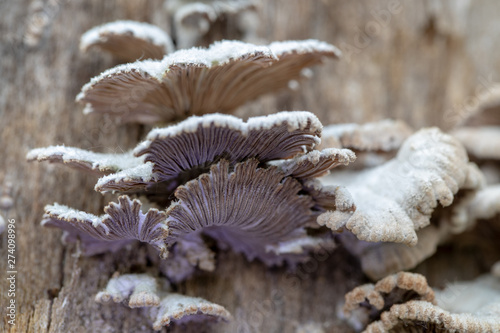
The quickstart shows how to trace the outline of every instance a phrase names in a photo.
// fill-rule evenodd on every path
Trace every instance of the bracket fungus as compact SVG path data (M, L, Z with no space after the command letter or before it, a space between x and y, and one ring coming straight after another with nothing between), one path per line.
M91 255L110 250L115 250L134 239L149 243L157 248L165 258L167 254L167 249L164 240L169 232L167 227L164 223L166 217L165 213L152 208L145 215L141 210L141 202L136 199L132 200L127 196L118 197L118 203L110 203L105 209L106 214L101 217L72 209L66 206L57 204L46 206L44 218L41 225L62 228L65 232L63 239L70 242L80 238L85 254Z
M424 277L418 274L401 272L396 275L389 276L381 280L375 285L370 284L357 287L346 295L345 315L350 316L350 322L359 330L363 329L363 333L416 332L496 332L500 330L500 281L497 277L489 275L480 277L473 281L455 283L448 286L442 291L434 291L428 286Z
M226 36L229 31L232 33L239 32L232 38L235 38L247 41L254 39L258 28L259 20L256 11L257 7L254 1L248 0L199 0L195 1L185 0L170 0L165 2L165 6L167 10L173 17L174 28L176 35L177 44L179 48L187 48L203 44L207 39L210 40L217 35L218 30L223 30Z
M65 241L73 241L80 237L85 254L93 254L108 250L114 250L135 239L151 244L159 250L163 258L167 258L167 248L172 248L175 255L162 265L164 274L176 281L189 277L195 266L208 270L214 269L211 254L197 237L202 233L216 239L221 247L229 247L238 252L244 253L249 260L257 258L270 266L303 259L306 252L331 243L331 239L314 238L307 235L306 228L315 225L318 215L326 211L347 218L355 209L348 192L340 187L323 187L313 179L328 173L330 169L353 162L356 156L348 149L326 149L322 151L312 150L319 141L322 125L311 112L279 112L270 116L250 118L246 123L231 115L207 115L192 118L166 128L154 129L134 151L136 160L144 156L142 164L103 177L97 182L96 189L102 191L116 190L148 194L167 208L164 212L153 208L143 214L140 202L125 196L119 198L119 204L111 204L105 208L106 215L99 217L58 205L47 206L44 225L57 226L66 231ZM37 149L27 154L29 159L45 160L53 156L56 161L65 160L77 165L91 166L95 169L112 165L107 159L101 163L102 155L73 149L68 150L80 154L56 155L54 151L67 153L66 147Z
M382 313L390 309L394 304L398 304L413 300L422 300L435 304L435 297L434 292L428 285L425 277L419 274L404 272L399 273L387 276L375 284L366 284L357 287L345 295L345 303L343 306L343 316L347 317L352 325L359 330L367 325L371 322L378 319Z
M108 113L118 117L125 122L139 122L146 123L179 121L193 115L218 112L229 113L239 106L262 95L287 87L289 81L300 78L302 69L321 63L324 57L336 58L340 56L340 51L332 45L314 40L276 42L266 46L258 46L236 41L224 41L215 43L206 49L194 48L175 52L160 60L147 60L121 65L107 70L87 83L77 97L77 101L86 104L84 112Z
M415 231L430 224L430 217L438 202L443 206L452 204L454 194L465 185L476 180L476 170L468 160L467 154L461 145L449 135L444 134L437 129L424 129L407 139L394 159L378 167L357 173L345 174L339 173L325 178L325 182L347 186L353 197L358 209L345 224L332 219L328 212L319 217L318 222L335 230L345 228L354 233L359 239L374 242L394 242L414 245L419 241Z
M73 147L59 146L49 146L49 147L34 149L28 152L26 159L31 162L34 161L48 161L51 163L60 163L76 169L87 171L99 175L105 175L110 173L132 168L142 164L144 159L135 157L132 152L117 154L98 153Z
M155 330L160 330L165 326L169 326L171 322L184 323L192 321L222 320L227 321L231 319L231 315L224 307L197 297L192 297L170 292L165 290L159 286L160 282L157 279L146 274L127 274L112 277L109 281L105 289L96 295L95 300L100 303L106 303L111 300L115 302L123 302L128 299L127 305L132 308L147 308Z
M147 23L132 21L115 21L95 27L89 30L82 35L80 41L80 50L85 52L92 48L97 48L110 53L120 61L125 62L131 62L140 59L161 59L167 54L174 51L174 47L170 36L158 27Z

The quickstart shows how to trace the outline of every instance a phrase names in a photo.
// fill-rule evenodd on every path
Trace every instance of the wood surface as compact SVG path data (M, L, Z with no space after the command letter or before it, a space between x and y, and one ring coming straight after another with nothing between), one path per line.
M15 205L4 217L16 220L17 243L16 326L8 325L4 316L0 320L0 332L150 332L152 327L142 311L117 304L99 305L92 299L115 271L130 272L155 271L146 259L145 249L139 246L119 252L87 258L78 257L75 245L66 246L60 243L60 231L39 226L45 204L56 202L97 214L112 197L94 193L95 177L56 165L25 163L25 155L30 148L61 144L104 152L120 152L133 147L149 128L137 125L116 126L113 120L100 116L86 116L73 100L87 80L115 64L111 58L99 52L80 53L78 49L79 38L83 32L96 25L119 19L129 19L151 22L169 31L170 23L161 0L85 0L1 0L0 8L0 183L13 182ZM473 98L498 78L500 71L500 50L498 17L500 2L493 0L463 1L394 1L262 0L259 7L261 39L276 40L316 38L337 45L344 51L344 58L314 69L314 76L295 92L288 91L264 97L241 108L236 114L243 116L266 114L282 110L306 110L316 113L325 124L340 122L366 122L390 117L402 119L415 128L434 125L450 128ZM291 332L311 321L326 332L351 332L336 316L338 305L347 291L365 281L356 258L339 249L316 258L292 274L285 268L269 269L257 262L249 263L240 255L219 251L217 269L175 286L178 292L202 297L225 306L235 317L230 324L174 326L168 332ZM439 253L415 270L426 274L431 285L439 286L463 278L471 278L485 271L495 259L495 238L480 246L472 236L441 248ZM5 233L0 241L0 277L6 270L6 238ZM7 300L7 280L2 277L0 303L3 311Z

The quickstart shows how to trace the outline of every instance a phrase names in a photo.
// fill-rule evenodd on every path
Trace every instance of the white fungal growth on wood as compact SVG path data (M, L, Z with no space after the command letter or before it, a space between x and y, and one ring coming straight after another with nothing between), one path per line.
M359 239L374 242L395 242L415 245L418 239L415 231L429 225L431 215L439 202L443 206L449 206L453 201L454 194L468 182L470 165L465 151L458 141L434 128L421 130L409 138L403 145L394 159L376 168L356 173L339 173L325 178L325 182L346 186L353 196L357 209L347 223L337 221L326 212L318 218L318 224L327 226L333 230L338 230L346 228L355 234Z

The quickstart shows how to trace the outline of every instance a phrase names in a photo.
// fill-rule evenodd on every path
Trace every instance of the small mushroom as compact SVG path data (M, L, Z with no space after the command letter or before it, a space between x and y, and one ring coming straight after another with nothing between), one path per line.
M139 307L146 308L153 322L153 328L156 330L161 330L163 326L169 326L172 322L179 323L185 323L191 321L199 321L220 320L227 321L231 319L231 315L224 307L197 297L192 297L170 292L159 287L160 281L146 274L131 274L119 275L115 274L109 281L105 289L97 294L95 300L100 303L108 302L111 300L115 302L122 302L128 299L127 306L134 308Z
M165 223L166 214L155 209L150 209L145 215L141 210L141 203L136 199L132 200L127 196L120 196L117 203L111 203L104 209L106 214L100 217L57 204L46 206L44 218L41 224L45 226L58 227L65 231L63 239L68 242L73 242L79 239L86 255L92 255L107 251L115 251L134 240L150 243L159 250L163 258L167 256L167 247L164 240L168 234L168 229Z
M337 221L334 214L325 213L319 216L318 223L327 226L333 230L347 229L356 235L359 239L372 242L395 242L415 246L419 240L415 231L429 225L431 215L438 203L448 207L453 201L454 195L459 189L480 181L476 166L468 162L467 153L458 141L434 128L421 130L405 141L394 159L378 167L355 173L339 173L325 178L325 183L344 185L353 196L357 209L348 221Z
M287 87L289 81L300 77L302 69L321 63L324 57L337 58L341 53L334 46L314 40L277 42L265 46L258 46L235 41L224 41L215 43L206 49L194 48L175 52L158 61L148 60L118 66L104 72L87 83L77 97L77 101L86 104L84 112L108 113L118 117L125 122L139 122L146 123L179 121L193 115L218 112L229 113L239 106L262 95Z
M324 176L329 174L330 170L340 165L347 165L355 161L356 156L350 149L341 149L331 148L320 151L315 150L303 155L287 160L272 163L270 164L275 165L287 176L291 176L297 179L304 180Z
M172 322L179 323L206 321L230 321L232 317L229 311L222 306L198 297L187 296L175 293L170 293L161 299L159 307L151 309L151 315L154 319L153 328L156 330L160 330L165 326L169 326Z
M382 313L388 310L395 304L400 304L412 300L422 300L435 304L435 298L434 291L428 286L426 278L419 274L404 272L399 273L388 276L379 281L375 284L367 284L357 287L345 295L345 303L343 307L343 315L349 318L351 325L358 327L365 327L371 322L379 318Z
M174 47L170 36L157 26L146 23L133 21L115 21L92 28L83 34L80 41L80 50L87 51L91 48L97 48L109 52L121 62L131 62L140 59L161 59L165 55L174 51Z
M105 289L97 294L94 300L99 303L106 303L112 300L113 302L117 303L122 302L128 299L128 306L132 308L141 307L147 307L158 306L160 303L160 299L158 295L159 290L158 281L154 278L146 274L128 274L124 275L117 275L110 279Z
M173 16L174 29L176 33L176 40L179 48L187 48L204 44L207 40L211 42L218 39L218 30L222 30L224 37L229 33L234 36L230 38L240 39L246 41L255 37L259 19L256 13L256 6L254 1L244 0L189 1L183 0L170 0L165 2L167 11Z
M382 332L426 332L432 331L447 332L498 332L500 328L500 280L496 277L487 275L470 282L462 282L451 284L442 291L435 291L437 305L424 300L409 300L394 305L388 310L381 314L380 319L368 325L363 332L369 333Z

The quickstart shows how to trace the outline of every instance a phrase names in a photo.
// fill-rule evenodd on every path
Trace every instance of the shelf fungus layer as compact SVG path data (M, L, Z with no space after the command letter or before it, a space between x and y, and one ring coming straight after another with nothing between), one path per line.
M181 48L188 48L213 39L217 36L217 32L226 34L236 35L237 39L245 40L254 38L259 27L259 18L256 10L257 6L253 0L221 0L217 1L193 2L182 0L170 0L165 3L166 10L172 14L176 35L177 45Z
M314 222L317 215L312 209L315 204L312 197L300 194L303 185L294 178L287 177L275 167L259 168L259 162L254 159L237 164L232 171L229 163L224 160L211 167L210 171L178 188L174 195L179 199L171 205L167 211L167 222L170 233L167 239L169 243L199 230L216 239L220 245L231 247L234 251L244 253L249 260L258 259L269 265L280 264L284 259L270 249L284 242L306 237L305 226Z
M151 24L133 21L115 21L92 28L83 34L80 40L80 50L86 51L92 48L97 48L110 53L120 61L125 62L131 62L140 59L162 59L165 55L174 51L174 47L170 36L160 28Z
M393 306L386 312L382 314L380 320L373 322L366 328L365 332L407 332L410 327L416 332L428 332L428 331L461 333L476 332L487 332L491 333L500 331L500 282L497 277L486 275L469 282L459 282L448 285L444 290L435 292L437 305L421 300L414 300Z
M59 146L48 146L50 147L39 148L29 151L26 157L28 161L39 161L37 162L48 161L51 163L59 163L78 169L101 175L105 175L111 173L120 171L124 169L129 169L143 164L143 158L135 157L132 152L128 152L120 154L102 153L98 153L73 147Z
M132 200L127 196L120 196L117 203L111 203L105 207L105 214L101 217L73 209L63 205L55 204L46 206L44 218L42 222L42 226L58 227L65 231L63 240L69 242L80 240L84 254L91 255L109 251L115 251L134 240L149 243L159 250L162 256L167 256L167 246L164 241L168 234L168 228L165 223L166 213L151 208L145 215L141 210L141 204L137 199Z
M411 300L423 300L435 304L435 296L434 292L428 285L425 277L419 274L404 272L399 273L387 276L375 284L366 284L357 287L345 295L345 303L343 307L343 314L356 328L365 327L371 322L379 318L381 314L389 309L395 304L399 304Z
M282 112L267 116L250 118L247 122L233 116L216 114L199 117L194 116L176 125L152 130L148 135L145 141L139 144L134 151L135 155L143 157L145 164L103 177L97 182L96 190L103 192L118 191L144 190L156 183L162 182L163 191L171 192L179 185L209 170L210 166L223 158L233 164L249 158L256 158L262 163L273 160L290 158L311 150L319 143L322 125L312 113L296 111L298 112ZM339 150L337 155L319 156L322 162L328 157L330 161L338 155L339 163L347 163L353 159L348 150ZM334 167L335 162L329 162L330 167Z
M146 308L145 311L152 321L153 329L157 330L161 330L163 326L168 326L172 323L180 324L193 321L228 321L232 319L231 314L223 306L213 303L201 298L188 296L170 292L160 285L168 284L146 274L126 274L112 277L109 281L105 289L96 295L95 300L100 303L106 303L110 301L119 302L125 302L129 307L136 308Z
M434 291L428 287L424 277L418 274L398 273L398 275L388 277L378 282L375 286L371 285L360 286L346 295L346 315L351 317L350 322L359 330L364 329L363 333L416 332L451 332L455 333L480 332L498 332L500 328L500 282L498 278L490 275L482 276L473 281L455 283L448 286L442 291ZM401 276L411 277L408 289L395 281L399 280ZM380 289L379 285L395 285L398 287L389 291Z
M303 69L320 63L324 57L337 58L341 53L334 46L314 40L276 42L266 46L259 46L236 41L228 41L216 42L206 49L194 48L175 52L158 61L148 60L118 66L104 72L87 83L76 100L86 105L84 112L108 113L116 116L125 122L139 122L146 123L179 121L193 115L218 112L229 113L239 106L262 95L288 86L290 80L299 79Z
M458 190L479 181L476 166L469 162L464 147L455 139L435 128L421 130L406 140L395 158L376 168L358 172L336 173L323 179L326 184L344 185L353 196L357 209L348 221L337 221L334 215L327 212L318 217L319 225L325 225L334 230L348 229L360 239L371 242L394 242L415 246L418 240L416 231L429 225L431 215L439 203L443 206L449 206Z

